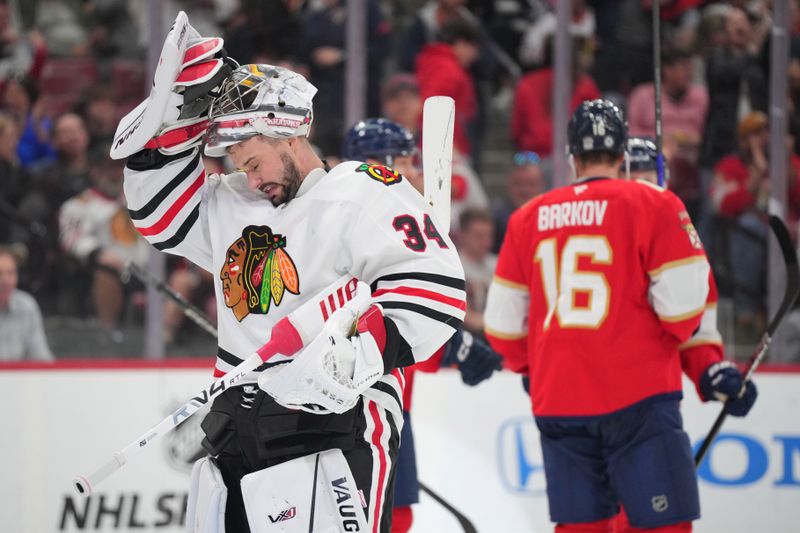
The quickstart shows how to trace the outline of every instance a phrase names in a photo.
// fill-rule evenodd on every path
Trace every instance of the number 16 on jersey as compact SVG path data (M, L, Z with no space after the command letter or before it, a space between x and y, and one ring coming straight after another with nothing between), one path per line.
M591 235L574 235L567 238L559 254L556 238L549 238L540 242L536 249L534 260L539 269L547 305L547 312L542 328L548 330L555 316L560 328L573 328L598 329L607 317L610 303L610 288L607 278L602 272L584 271L578 269L579 258L586 257L594 265L611 265L613 260L613 253L610 245L605 236Z

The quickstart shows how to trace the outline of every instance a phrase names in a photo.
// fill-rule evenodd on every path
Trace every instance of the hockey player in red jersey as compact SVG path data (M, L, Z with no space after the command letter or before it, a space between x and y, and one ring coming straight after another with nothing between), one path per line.
M512 370L529 375L533 414L540 431L551 519L556 523L556 531L615 531L614 517L622 504L629 518L631 531L641 528L660 532L691 531L691 521L701 516L691 448L680 417L682 355L678 351L714 314L706 312L710 270L702 245L683 205L673 193L650 184L616 179L626 149L627 127L618 108L606 100L584 102L575 112L568 126L569 146L577 181L536 198L512 215L490 290L485 317L487 337ZM691 351L686 344L684 369L695 376L704 399L724 399L737 393L743 379L737 369L704 352ZM756 399L755 386L749 382L744 395L729 402L730 412L743 417Z

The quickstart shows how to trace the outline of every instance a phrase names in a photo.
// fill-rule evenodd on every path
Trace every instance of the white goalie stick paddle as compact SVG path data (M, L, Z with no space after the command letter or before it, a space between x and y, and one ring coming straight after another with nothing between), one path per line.
M432 96L425 100L423 110L422 143L422 154L424 185L424 197L426 201L432 208L440 230L447 234L450 229L450 212L454 125L455 117L455 104L452 98L445 96Z
M121 120L114 135L110 155L114 159L123 159L140 150L157 132L172 94L171 89L181 70L189 37L197 37L196 32L189 24L187 14L180 10L164 42L158 64L155 70L152 89L149 96Z
M769 223L778 242L784 259L787 273L787 281L783 299L775 315L769 323L754 353L750 358L749 365L742 382L739 397L743 395L746 389L746 385L762 361L774 334L786 315L792 308L800 293L800 271L797 254L792 243L789 232L784 223L780 218L774 215L769 215ZM726 403L722 409L709 432L695 455L695 466L699 467L714 439L719 432L727 416L728 412Z
M80 495L88 496L97 484L127 463L129 459L149 446L202 408L230 387L235 385L252 371L277 354L289 356L297 353L314 339L323 328L326 320L320 308L320 303L331 296L335 298L346 299L347 293L346 286L352 282L353 276L344 275L314 297L309 299L297 309L277 322L272 329L269 341L225 375L217 379L174 411L160 422L132 441L103 465L88 476L79 475L73 479L74 487ZM359 282L354 296L342 306L352 309L358 317L368 307L371 297L369 286Z

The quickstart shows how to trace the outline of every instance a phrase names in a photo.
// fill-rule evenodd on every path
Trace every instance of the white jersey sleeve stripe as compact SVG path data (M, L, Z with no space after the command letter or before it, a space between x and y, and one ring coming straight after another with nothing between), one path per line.
M529 292L519 284L510 285L502 282L499 278L495 277L489 288L486 308L484 312L484 322L486 331L499 338L508 339L519 339L525 337L528 333L528 319L530 300Z
M193 181L191 177L197 175L198 169L202 169L199 151L175 176L155 192L143 193L142 189L150 188L154 185L158 185L161 180L147 179L153 175L168 175L175 171L174 167L180 167L185 160L173 162L157 169L145 171L136 171L126 168L125 173L127 178L135 177L139 194L134 196L140 196L146 199L146 203L138 208L131 208L131 204L136 200L131 197L130 191L131 185L127 184L126 194L129 198L129 214L132 220L139 221L147 219L154 214L170 195L184 183Z
M176 194L174 199L170 198L161 205L153 215L144 220L134 220L134 224L139 232L144 236L150 236L159 234L167 228L174 220L179 213L198 201L200 197L200 190L205 180L205 172L200 166L197 173L185 182L187 186L175 190Z
M723 344L721 335L717 328L717 310L716 305L707 305L702 317L700 327L688 341L680 345L679 349L683 349L695 346L707 344L721 345Z
M661 267L650 273L651 281L649 292L653 307L660 319L669 322L681 321L696 315L705 309L709 289L708 280L710 267L704 257L699 256L690 260L676 261Z

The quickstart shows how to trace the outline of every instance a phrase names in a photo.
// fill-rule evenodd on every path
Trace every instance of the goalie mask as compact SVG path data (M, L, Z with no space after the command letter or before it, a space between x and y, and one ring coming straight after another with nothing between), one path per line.
M213 157L223 157L228 147L259 134L278 139L304 136L308 135L313 118L312 101L317 89L301 75L285 68L263 64L248 64L237 68L223 84L219 95L211 104L211 125L206 135L205 155Z

